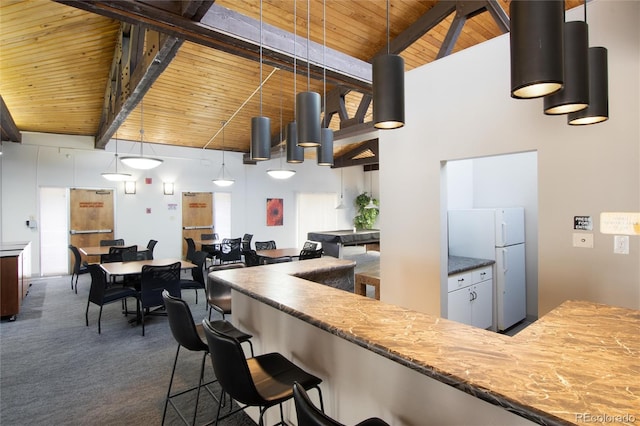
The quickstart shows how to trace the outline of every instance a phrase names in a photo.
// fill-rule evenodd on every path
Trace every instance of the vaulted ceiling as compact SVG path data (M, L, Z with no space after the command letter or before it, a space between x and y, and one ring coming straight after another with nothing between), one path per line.
M294 93L309 89L326 95L327 111L335 137L336 166L349 165L342 154L360 155L357 146L371 139L371 59L387 49L404 57L406 72L509 31L508 0L467 1L389 0L389 44L387 48L387 0L279 0L157 1L119 0L108 1L38 0L25 1L3 0L0 7L0 92L2 112L2 140L20 141L20 131L94 136L99 150L113 137L138 141L144 128L144 142L249 153L251 116L270 116L274 147L281 139L281 129L294 118ZM581 0L566 1L567 8L581 4ZM315 158L315 150L307 150L306 157ZM375 150L376 145L369 142L362 147ZM222 122L227 122L222 139ZM470 68L468 78L474 78Z

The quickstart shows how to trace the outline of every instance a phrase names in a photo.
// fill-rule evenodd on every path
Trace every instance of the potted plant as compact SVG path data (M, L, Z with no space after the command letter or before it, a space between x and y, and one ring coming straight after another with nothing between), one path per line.
M354 218L354 225L357 230L368 229L372 229L376 221L379 211L378 207L380 202L365 191L355 198L355 204L357 208L357 214ZM375 208L368 208L372 202Z

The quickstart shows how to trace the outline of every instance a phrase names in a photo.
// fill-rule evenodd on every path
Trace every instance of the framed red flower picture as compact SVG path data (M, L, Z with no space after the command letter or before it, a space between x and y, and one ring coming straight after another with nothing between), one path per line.
M267 222L267 226L283 226L283 198L267 198L266 209L267 217L266 215Z

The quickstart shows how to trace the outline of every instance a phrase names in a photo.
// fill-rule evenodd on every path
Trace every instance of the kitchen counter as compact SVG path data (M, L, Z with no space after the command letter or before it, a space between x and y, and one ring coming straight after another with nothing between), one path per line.
M449 256L448 261L448 275L451 275L459 273L486 266L492 265L496 262L494 260L473 258L456 256Z
M640 338L640 311L626 309L582 301L567 301L514 337L499 334L381 302L310 282L293 275L303 275L315 267L329 269L342 266L339 259L323 258L306 261L213 272L208 276L230 286L240 293L430 378L537 423L552 425L623 422L640 425ZM387 401L378 401L380 406L394 403Z

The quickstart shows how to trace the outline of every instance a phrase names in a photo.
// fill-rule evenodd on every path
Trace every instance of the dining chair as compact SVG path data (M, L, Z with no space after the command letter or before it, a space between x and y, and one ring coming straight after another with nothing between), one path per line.
M239 262L242 260L241 253L241 238L234 238L230 239L223 239L220 248L219 258L221 264L233 262Z
M203 251L195 251L192 257L191 262L195 264L195 268L191 269L192 279L180 279L180 286L181 290L195 290L195 303L198 304L198 290L202 290L205 291L205 280L203 271L208 254Z
M243 406L220 417L221 404L219 404L215 422L228 417L251 406L259 408L259 416L258 425L262 426L264 414L268 408L279 404L281 424L285 426L282 403L293 397L293 385L296 381L306 390L313 388L317 389L321 406L323 405L321 391L319 386L322 380L304 370L279 353L274 352L246 358L239 341L224 331L226 321L220 321L213 323L204 318L202 322L204 331L208 344L214 371L222 390L221 396L226 394Z
M320 409L314 405L304 387L298 383L294 383L293 388L293 396L297 418L297 426L345 426L345 425L331 418ZM372 417L358 423L354 426L390 426L383 420L376 417Z
M193 239L191 238L184 238L186 242L187 246L186 260L192 261L192 257L196 250L195 243Z
M267 241L256 241L255 244L255 249L258 251L262 250L266 250L277 249L276 244L274 240L271 240Z
M316 250L318 245L318 243L317 242L309 241L305 241L303 248L305 250Z
M260 256L258 256L256 250L247 250L242 252L243 257L245 266L249 267L256 266L260 265Z
M251 234L245 233L243 237L242 238L241 245L241 249L242 251L246 251L251 250L251 241L253 237L253 234Z
M75 287L75 294L77 294L77 284L79 275L88 273L90 272L88 268L88 263L81 260L81 255L77 247L73 246L74 245L69 245L68 247L74 255L74 263L72 272L71 277L71 288L73 291ZM75 277L75 286L74 285L74 275Z
M101 316L104 305L121 300L125 301L124 309L125 317L127 313L126 304L126 299L131 297L136 299L137 311L140 312L139 294L133 287L119 286L108 286L107 281L106 272L97 264L89 264L88 266L91 276L91 284L85 314L86 327L89 325L88 318L89 304L93 303L100 306L98 321L98 331L101 335Z
M219 237L217 233L209 233L207 234L201 234L201 241L203 241L203 244L201 244L201 250L207 253L209 258L213 260L219 255L220 251L220 243L214 244L205 244L204 241L218 241Z
M150 259L153 259L153 255L154 249L158 241L156 240L150 239L147 245L147 249L150 253Z
M111 240L100 240L99 245L104 247L107 246L124 246L124 239L113 239Z
M218 380L216 379L203 384L205 361L209 351L201 324L196 325L188 304L182 299L170 295L168 291L164 290L162 295L169 322L171 332L178 345L176 352L164 406L162 424L164 424L169 403L178 414L186 425L195 424L196 420L200 391L203 386L213 398L217 400L213 392L208 386ZM172 389L179 355L181 347L190 351L203 353L200 369L198 385L172 393ZM174 403L172 399L181 395L197 390L193 417L193 421L190 423ZM250 341L252 335L242 332L227 321L225 332L233 336L240 342Z
M323 249L321 247L320 249L312 250L301 249L299 256L299 260L304 260L317 258L321 258L323 253Z
M163 311L164 305L164 300L161 293L166 289L173 297L181 297L180 282L181 261L166 265L143 265L141 273L139 299L140 297L140 318L142 325L142 335L145 336L145 315L166 315L166 311ZM151 308L158 308L152 311Z

